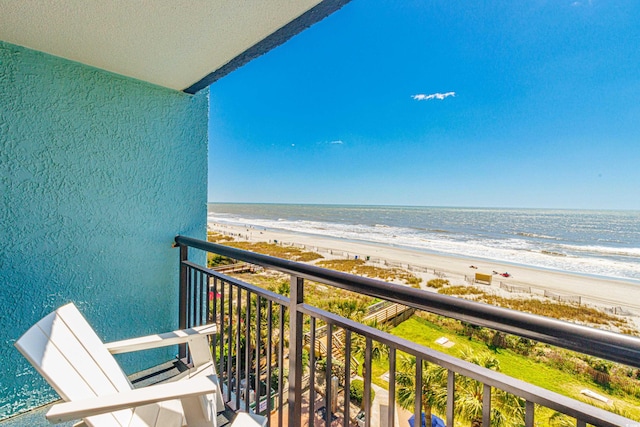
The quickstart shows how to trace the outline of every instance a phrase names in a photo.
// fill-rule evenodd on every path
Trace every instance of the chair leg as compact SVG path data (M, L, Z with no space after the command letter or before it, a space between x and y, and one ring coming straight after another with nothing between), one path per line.
M218 385L218 389L221 390L216 370L216 366L213 359L209 345L209 342L206 336L201 336L189 342L189 350L190 350L194 367L198 368L206 366L212 368L212 374L215 378ZM224 403L222 399L222 393L217 393L217 400L216 404L219 411L224 410Z
M199 396L181 399L182 406L188 427L217 427L216 397L212 394L204 396Z
M262 427L266 426L267 422L267 418L263 416L255 414L249 414L245 412L239 412L231 424L231 427Z

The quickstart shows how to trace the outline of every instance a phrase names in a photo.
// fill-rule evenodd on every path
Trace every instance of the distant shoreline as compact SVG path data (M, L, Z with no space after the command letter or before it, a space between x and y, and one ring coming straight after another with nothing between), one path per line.
M392 264L403 264L425 269L429 272L421 274L425 281L438 276L433 272L441 272L452 284L465 283L465 276L469 279L477 273L492 275L492 282L490 288L502 292L501 285L505 288L531 288L530 296L544 296L545 292L562 297L580 296L583 304L593 305L603 309L614 310L618 309L629 314L640 315L640 285L623 279L608 278L577 274L495 261L486 259L436 254L405 248L366 242L345 240L332 237L305 234L286 231L216 223L209 222L209 229L216 232L233 235L240 240L274 242L302 245L308 250L321 249L332 249L339 252L333 256L342 257L368 257L373 260L385 260ZM502 273L508 272L510 277L503 277L493 272ZM525 296L521 293L512 293L510 297Z
M599 208L578 208L556 207L533 207L511 206L469 206L447 205L415 205L373 204L328 203L290 203L268 202L215 202L209 201L206 206L215 205L225 205L266 206L287 206L336 207L361 207L384 208L415 208L448 209L479 210L485 209L498 210L503 210L507 211L512 210L548 211L569 212L591 212L595 213L608 212L623 212L640 213L640 209L628 208L607 209Z
M403 245L385 244L377 242L370 242L363 240L341 238L301 232L263 228L263 231L267 230L274 233L290 234L293 237L285 242L297 243L294 236L307 236L311 238L324 238L335 241L387 248L392 248L425 254L425 256L443 257L463 260L467 263L480 262L504 266L508 270L510 269L506 267L519 268L525 268L559 274L564 274L596 280L620 282L640 287L640 280L620 277L615 277L586 273L580 273L560 270L548 267L526 265L521 263L496 260L486 257L478 257L466 255L444 253L421 248L413 248ZM260 231L261 227L254 227L253 231ZM247 227L237 226L241 229ZM336 249L341 249L337 246Z

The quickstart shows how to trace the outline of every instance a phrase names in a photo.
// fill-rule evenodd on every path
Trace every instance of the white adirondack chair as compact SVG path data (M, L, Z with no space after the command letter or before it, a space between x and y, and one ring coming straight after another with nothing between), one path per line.
M18 349L57 392L65 402L53 406L45 416L52 423L83 419L82 425L93 427L132 426L183 427L216 426L217 410L224 410L212 356L209 348L208 335L216 332L216 325L207 325L190 329L105 344L100 339L72 302L60 308L42 319L28 330L15 344ZM134 389L112 354L187 343L194 365L181 380L138 389ZM259 426L266 424L266 418L253 415L239 414L232 426Z

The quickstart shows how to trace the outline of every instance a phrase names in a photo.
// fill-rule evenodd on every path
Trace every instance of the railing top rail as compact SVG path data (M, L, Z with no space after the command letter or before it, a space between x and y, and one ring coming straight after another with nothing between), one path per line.
M339 288L406 305L415 308L485 327L543 342L579 352L640 368L640 338L589 327L546 317L517 311L389 283L380 280L357 276L298 262L282 259L183 236L176 236L175 240L177 244L215 253L307 279L331 285Z

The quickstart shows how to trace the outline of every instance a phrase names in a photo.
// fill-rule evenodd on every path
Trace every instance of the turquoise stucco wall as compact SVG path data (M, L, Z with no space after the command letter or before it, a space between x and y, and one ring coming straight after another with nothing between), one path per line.
M0 361L0 419L45 402L55 396L12 345L27 328L51 310L73 300L105 341L171 330L177 327L178 250L170 247L175 234L206 237L206 204L208 90L193 96L152 85L23 48L0 42ZM132 371L158 363L175 349L152 353L149 357L122 359L126 369Z

